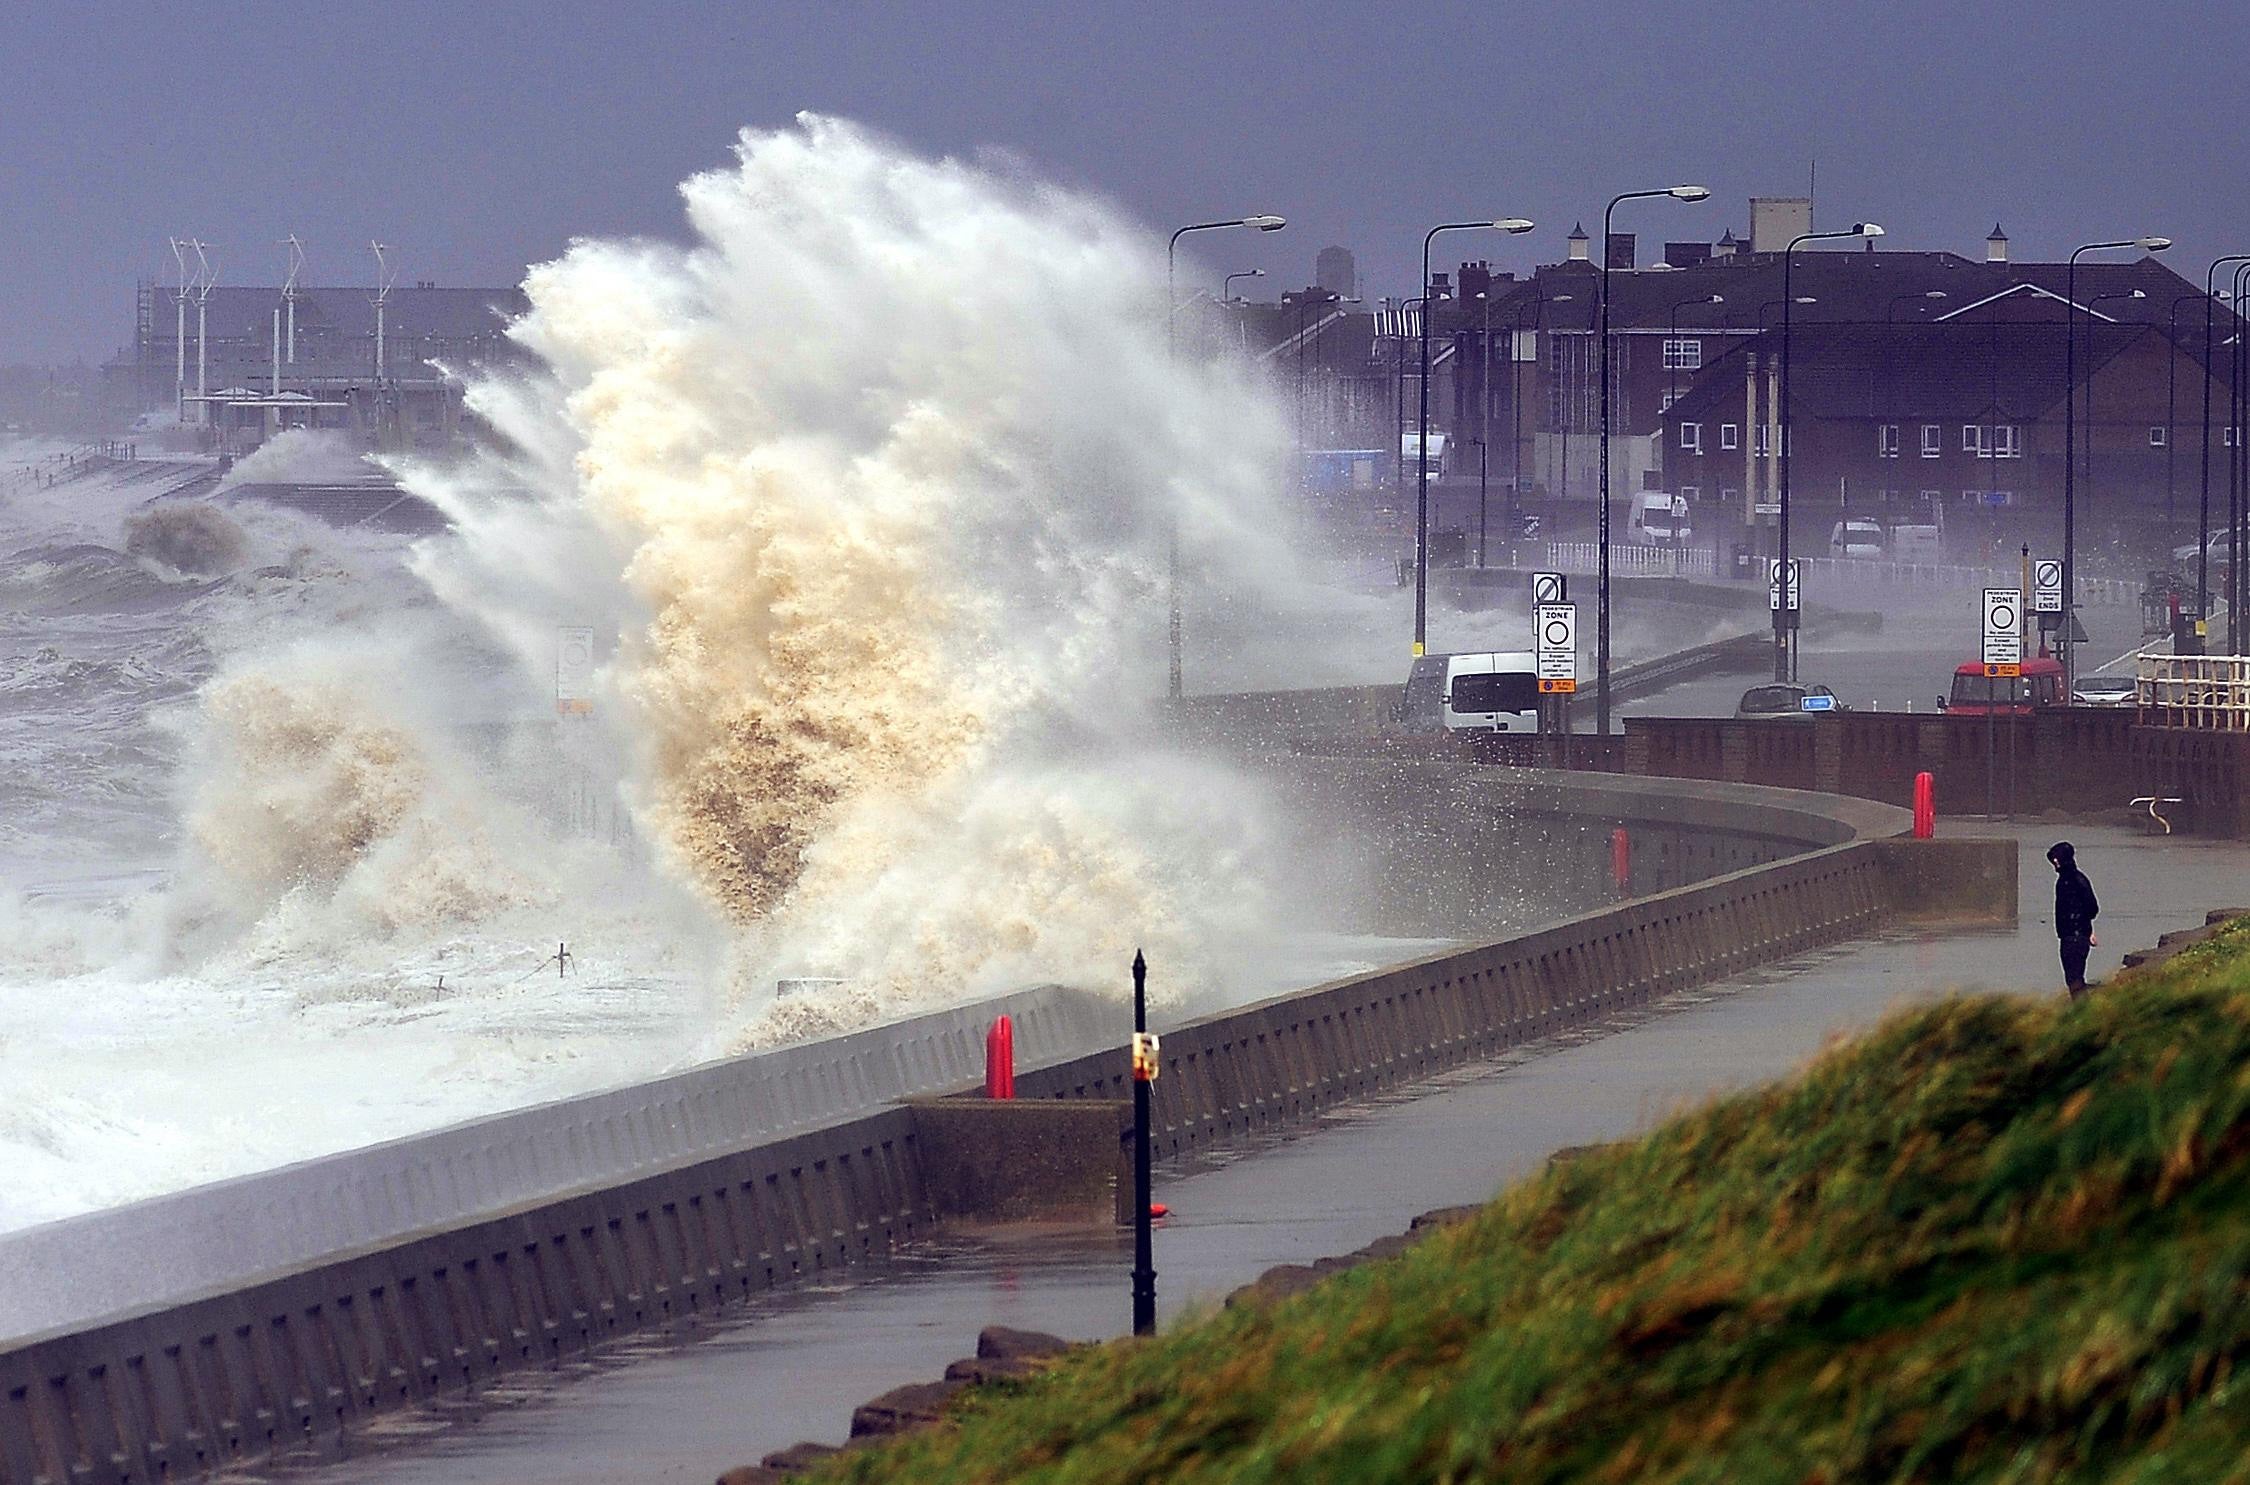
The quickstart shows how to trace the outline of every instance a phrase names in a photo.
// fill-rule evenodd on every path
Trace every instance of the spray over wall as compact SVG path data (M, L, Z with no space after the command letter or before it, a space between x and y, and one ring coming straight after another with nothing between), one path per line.
M472 386L470 400L505 448L466 470L410 471L409 482L455 518L457 539L425 548L420 570L442 599L489 622L532 670L550 663L554 624L581 620L617 636L603 679L602 747L656 850L738 931L738 983L751 1005L778 974L846 979L849 1013L1048 978L1111 978L1138 939L1160 940L1180 966L1259 918L1256 807L1194 765L1133 759L1126 743L1162 678L1163 554L1174 521L1201 577L1253 610L1294 573L1278 494L1281 423L1234 369L1174 366L1166 354L1162 277L1147 234L1096 202L1032 182L1007 163L917 159L852 124L807 115L794 130L742 135L735 165L685 183L691 245L584 241L528 276L529 312L512 330L544 367L537 378Z

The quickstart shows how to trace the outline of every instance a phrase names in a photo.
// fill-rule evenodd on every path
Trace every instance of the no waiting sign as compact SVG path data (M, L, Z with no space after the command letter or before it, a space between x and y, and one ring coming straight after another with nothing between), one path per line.
M2021 590L2012 588L1986 588L1982 595L1983 639L1983 663L1988 666L2000 665L2011 666L2020 665L2022 660L2022 639L2020 627L2023 615Z
M1535 611L1535 649L1540 690L1544 693L1570 693L1575 691L1576 646L1575 631L1575 606L1567 603L1540 604Z

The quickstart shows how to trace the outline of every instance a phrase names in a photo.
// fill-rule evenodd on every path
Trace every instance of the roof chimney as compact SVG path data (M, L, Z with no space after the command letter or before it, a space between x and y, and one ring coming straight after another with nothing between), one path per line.
M1633 232L1609 232L1606 250L1606 260L1608 267L1614 270L1629 270L1634 269L1637 237Z
M1716 259L1730 258L1736 254L1740 246L1739 241L1729 228L1712 247L1711 256Z
M1986 240L1986 262L1991 263L2004 263L2008 261L2008 239L2000 226L1997 222Z
M1581 223L1577 223L1567 239L1569 261L1590 261L1590 238Z

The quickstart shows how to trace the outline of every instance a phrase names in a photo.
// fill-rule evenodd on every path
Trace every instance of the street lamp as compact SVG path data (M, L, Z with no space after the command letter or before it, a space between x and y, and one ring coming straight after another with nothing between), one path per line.
M1234 297L1231 292L1231 285L1234 280L1240 278L1252 278L1265 276L1265 271L1261 267L1230 273L1224 276L1222 289L1223 297L1227 302L1234 302Z
M2096 441L2094 407L2090 374L2085 400L2086 412L2084 439L2084 462L2090 489L2092 485L2093 459ZM2143 289L2134 289L2093 296L2086 305L2090 313L2096 311L2100 304L2113 300L2144 300L2148 297ZM2088 326L2089 348L2091 353L2093 328Z
M2159 236L2144 236L2131 239L2086 243L2072 250L2066 264L2065 329L2066 356L2065 379L2065 472L2063 562L2063 608L2058 637L2064 668L2064 696L2074 695L2075 653L2070 641L2075 608L2075 520L2076 440L2075 333L2079 308L2075 295L2075 275L2078 258L2086 252L2135 249L2158 253L2171 247L2171 239Z
M1794 252L1807 241L1850 239L1874 240L1885 234L1880 224L1863 222L1841 231L1801 233L1789 241L1784 251L1778 479L1777 545L1782 596L1774 611L1775 680L1791 680L1795 667L1795 614L1788 602L1791 575L1790 528L1791 348L1793 296L1790 291Z
M1168 697L1176 701L1182 697L1182 624L1180 578L1179 518L1175 507L1170 520L1167 547L1168 633ZM1284 229L1287 220L1279 215L1262 215L1192 224L1176 229L1170 236L1167 251L1167 360L1176 360L1176 330L1173 317L1177 306L1176 281L1176 249L1181 238L1191 233L1237 227L1266 232Z
M2242 478L2245 466L2245 404L2243 382L2246 366L2245 341L2242 322L2246 277L2250 277L2250 261L2237 266L2231 308L2236 320L2236 334L2230 338L2234 348L2230 364L2229 535L2228 637L2230 653L2240 654L2239 612L2245 601L2245 581L2242 569L2243 511Z
M1667 406L1677 400L1676 376L1677 366L1671 343L1677 340L1679 333L1678 311L1688 305L1713 305L1726 303L1724 295L1712 293L1675 302L1670 308L1668 338L1665 358L1668 375Z
M1512 434L1510 517L1512 531L1520 530L1522 423L1521 408L1522 362L1512 338L1510 351ZM1548 303L1569 302L1575 296L1564 294L1548 297L1537 294L1536 287L1533 302L1529 307L1533 310L1532 324L1535 354L1538 333L1544 329L1544 309ZM1519 336L1524 328L1523 312L1519 309L1514 330Z
M2198 618L2203 621L2209 614L2208 563L2210 504L2210 477L2209 440L2211 429L2211 386L2213 375L2214 328L2212 314L2213 297L2216 293L2215 278L2218 269L2230 263L2250 262L2250 253L2218 257L2207 267L2203 340L2204 358L2202 434L2199 452L2200 474L2199 534L2197 556L2198 590Z
M2174 299L2168 308L2167 407L2165 427L2166 516L2164 544L2168 566L2172 547L2177 535L2175 462L2176 430L2176 374L2178 359L2177 311L2182 304L2193 302L2201 296L2191 293Z
M1597 603L1597 731L1606 737L1610 729L1610 704L1611 605L1609 397L1609 293L1611 224L1615 207L1628 200L1664 197L1695 203L1709 198L1709 187L1687 184L1665 188L1624 192L1611 199L1604 212L1599 283L1599 418L1600 424Z
M1433 227L1425 235L1422 253L1422 284L1426 296L1419 327L1420 387L1420 410L1417 455L1417 506L1413 656L1421 657L1426 651L1426 612L1428 561L1428 506L1429 356L1428 333L1433 303L1428 297L1432 245L1436 236L1448 231L1488 229L1516 235L1532 231L1536 223L1522 218L1503 218L1498 220L1444 223Z

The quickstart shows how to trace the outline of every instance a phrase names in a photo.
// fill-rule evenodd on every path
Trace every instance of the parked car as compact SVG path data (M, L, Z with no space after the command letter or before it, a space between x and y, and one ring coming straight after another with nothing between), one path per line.
M2011 677L1988 677L1982 662L1965 662L1956 667L1951 695L1938 698L1939 709L1957 715L2028 715L2034 710L2063 705L2063 666L2052 657L2037 657L2021 662L2022 675Z
M1741 697L1735 715L1737 719L1807 719L1846 709L1830 688L1823 685L1810 686L1777 682L1750 688Z
M2137 679L2129 675L2086 675L2078 678L2073 689L2072 702L2080 705L2114 707L2129 707L2137 704Z
M1883 528L1875 521L1864 518L1847 518L1834 523L1830 541L1831 557L1861 560L1877 560L1887 555Z

